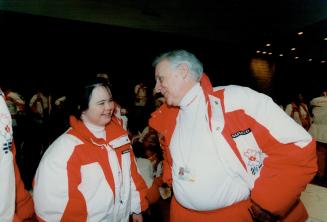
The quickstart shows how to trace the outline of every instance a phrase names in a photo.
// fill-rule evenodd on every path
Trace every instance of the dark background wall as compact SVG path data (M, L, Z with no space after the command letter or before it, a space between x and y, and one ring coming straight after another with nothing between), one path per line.
M273 70L272 76L259 78L253 75L250 65L253 58L260 57L255 54L256 46L260 42L260 38L250 38L247 45L240 42L231 42L227 44L223 41L211 40L205 37L145 30L94 23L77 21L5 11L1 11L0 17L2 62L0 67L1 79L0 84L13 86L28 98L40 84L48 91L54 93L71 92L81 79L85 76L94 75L99 72L105 72L109 73L114 86L115 98L123 104L132 98L133 86L140 81L146 82L152 88L154 84L153 69L151 64L156 55L169 50L182 48L195 53L204 64L205 71L213 81L213 85L237 84L251 87L272 96L282 103L286 103L290 94L296 91L302 91L310 97L316 95L320 88L326 86L322 80L326 72L326 64L316 63L307 63L281 58L261 56Z
M145 81L148 85L154 86L153 68L151 64L154 58L161 53L175 49L185 49L195 53L204 64L205 70L214 82L222 84L233 83L245 84L247 77L246 57L244 52L230 46L218 45L213 41L181 35L156 32L74 21L7 12L2 13L2 48L1 83L9 83L24 92L29 93L39 85L47 86L47 90L54 91L71 90L83 76L94 75L99 72L105 72L109 73L118 95L126 98L126 91L132 91L133 86L140 81Z

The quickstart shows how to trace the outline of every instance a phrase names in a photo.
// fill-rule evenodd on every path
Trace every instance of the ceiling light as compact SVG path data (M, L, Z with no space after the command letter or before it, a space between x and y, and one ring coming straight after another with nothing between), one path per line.
M272 45L269 43L266 44L267 48L268 47Z
M310 62L313 60L311 58L307 60Z
M325 63L327 61L323 60L322 59L321 63Z
M279 54L280 57L284 56L282 55L284 54Z
M256 53L261 53L261 51L259 50L257 50Z
M327 37L325 37L324 40L327 41Z
M297 49L295 48L291 48L291 51L295 51Z
M298 59L300 58L297 56L293 58Z
M303 32L299 32L296 34L300 35L303 35Z

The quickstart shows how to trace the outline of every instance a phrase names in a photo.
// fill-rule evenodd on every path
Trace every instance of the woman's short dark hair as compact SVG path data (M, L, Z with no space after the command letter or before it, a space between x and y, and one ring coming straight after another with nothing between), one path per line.
M111 91L107 81L106 82L103 78L95 77L95 78L87 80L88 81L83 82L79 88L76 92L75 97L75 103L77 103L73 106L75 107L72 113L77 119L81 118L82 111L83 112L89 108L89 104L91 97L93 91L95 87L100 86L101 86L105 87L110 95L111 95Z

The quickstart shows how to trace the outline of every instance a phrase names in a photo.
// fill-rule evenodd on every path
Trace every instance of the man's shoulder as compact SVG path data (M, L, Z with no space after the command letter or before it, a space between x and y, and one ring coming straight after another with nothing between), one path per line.
M244 86L236 85L226 85L224 86L218 86L213 88L214 93L215 92L223 90L225 91L232 92L247 91L254 91L248 87Z
M225 85L227 86L222 86L214 87L214 94L215 96L224 95L222 96L226 99L238 99L242 98L247 95L255 93L257 93L257 92L248 87L237 85Z
M327 106L327 96L320 96L322 97L317 97L312 99L310 103L312 106Z
M50 164L57 163L55 164L65 165L66 163L72 155L75 149L78 145L83 144L83 142L78 138L74 135L71 134L67 132L65 132L55 140L53 142L48 148L44 154L42 158L42 164Z
M258 101L262 101L263 98L265 98L264 94L258 92L248 87L236 85L229 85L225 86L222 86L216 87L215 86L213 95L219 98L223 103L226 111L232 111L240 109L247 109L252 107L256 103L252 103L255 101L260 102Z

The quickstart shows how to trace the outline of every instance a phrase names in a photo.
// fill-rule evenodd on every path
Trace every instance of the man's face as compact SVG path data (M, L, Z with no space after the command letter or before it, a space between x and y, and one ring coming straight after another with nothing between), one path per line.
M180 101L183 97L183 83L184 85L183 77L178 67L175 69L171 66L170 62L166 60L162 61L156 65L155 72L156 83L155 90L163 95L167 104L173 106L178 106Z

